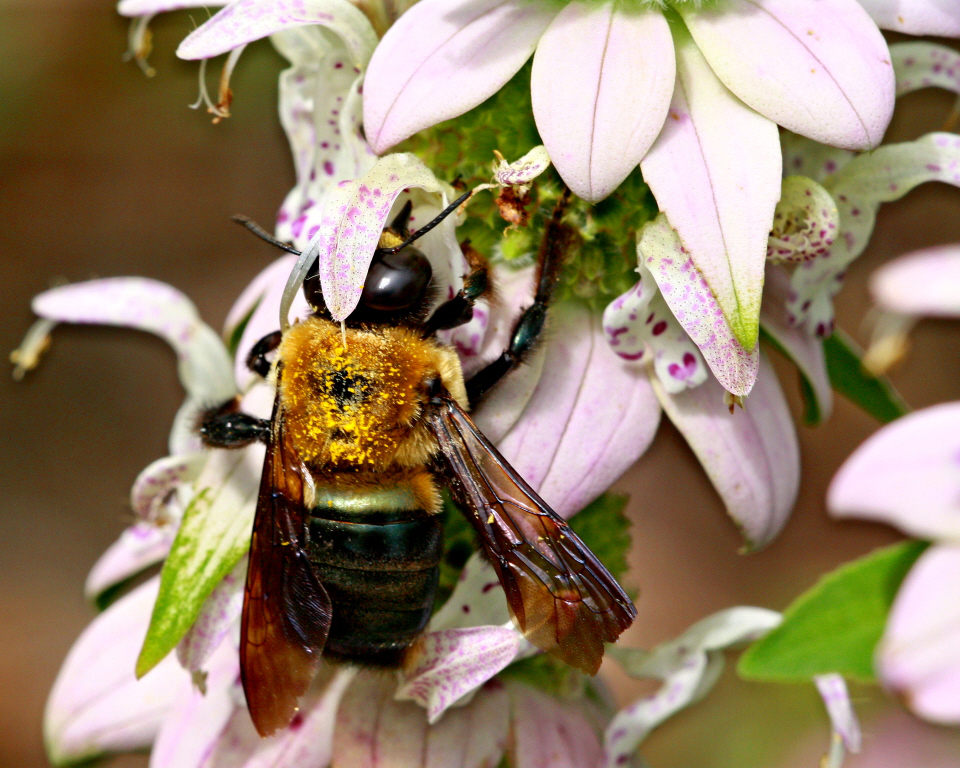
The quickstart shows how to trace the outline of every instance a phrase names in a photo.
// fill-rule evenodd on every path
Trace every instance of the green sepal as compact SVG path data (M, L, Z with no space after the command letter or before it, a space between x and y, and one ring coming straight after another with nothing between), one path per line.
M838 329L829 337L824 340L824 350L829 378L834 389L875 418L882 422L887 423L908 413L909 408L886 376L874 377L862 365L862 353L855 342L846 334Z
M739 675L748 679L777 682L809 681L813 675L836 673L860 682L875 682L876 678L873 664L875 649L881 638L893 600L904 577L927 546L925 542L908 541L880 549L844 565L823 577L815 586L799 597L785 610L782 624L756 642L741 656L738 666Z
M803 423L809 426L816 426L823 420L823 412L816 395L816 391L805 370L794 358L787 349L782 346L774 336L761 325L760 330L760 340L767 344L787 360L793 364L797 371L804 408L802 417Z
M248 451L214 453L197 482L199 490L188 505L168 557L163 566L159 591L145 639L136 666L136 677L142 677L174 649L196 620L207 597L249 549L258 488L259 471L254 477L251 462L244 460Z

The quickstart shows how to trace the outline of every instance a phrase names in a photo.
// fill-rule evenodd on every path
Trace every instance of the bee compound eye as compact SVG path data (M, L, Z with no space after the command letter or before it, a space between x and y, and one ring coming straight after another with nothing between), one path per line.
M387 312L405 309L418 303L424 295L432 276L432 268L424 254L416 248L409 246L395 254L384 254L372 262L366 278L360 301L361 305L373 310Z

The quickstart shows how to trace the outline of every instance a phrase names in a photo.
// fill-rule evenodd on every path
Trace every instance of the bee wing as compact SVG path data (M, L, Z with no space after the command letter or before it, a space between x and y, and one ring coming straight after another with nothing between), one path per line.
M530 642L558 659L589 674L595 674L601 663L605 642L614 642L636 617L636 609L615 579L560 517L554 513L508 463L454 400L445 394L433 397L426 413L429 426L437 438L454 493L477 532L504 589L513 619Z
M284 431L283 416L278 394L273 413L271 434L267 447L253 529L242 616L240 647L241 676L250 714L258 732L264 737L288 725L298 709L298 700L306 691L318 669L331 622L331 600L305 555L304 475L307 471Z

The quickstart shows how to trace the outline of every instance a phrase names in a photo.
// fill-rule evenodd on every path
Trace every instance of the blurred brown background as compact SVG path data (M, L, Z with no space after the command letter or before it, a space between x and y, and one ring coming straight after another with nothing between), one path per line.
M251 45L234 76L234 118L214 127L207 116L185 108L197 97L196 66L176 61L172 51L194 24L186 13L156 19L153 80L122 59L127 29L110 4L93 0L5 0L0 6L0 306L4 307L0 350L14 349L32 320L29 299L56 280L139 274L168 282L187 292L213 327L219 327L234 297L275 254L228 221L238 211L268 224L292 181L291 161L275 115L276 75L283 63L267 44ZM62 327L43 365L19 385L0 374L3 431L0 508L0 768L46 766L40 732L44 698L71 643L94 614L81 595L85 572L126 523L128 489L139 470L165 453L166 434L181 397L171 351L154 337L116 329ZM805 474L798 508L780 539L759 555L739 556L740 540L694 458L669 423L664 423L652 449L619 484L634 496L629 511L635 523L634 582L642 585L639 619L626 642L645 646L667 639L708 613L737 603L782 608L827 569L899 536L880 525L831 522L822 508L826 485L844 457L879 425L841 399L829 425L800 429ZM643 752L657 768L812 767L827 744L827 725L812 686L767 686L740 682L729 671L711 697L655 732ZM870 250L851 270L839 307L839 324L862 339L861 322L867 307L865 278L877 263L907 250L960 239L960 190L930 184L883 209ZM855 691L865 723L867 756L851 766L875 766L897 746L897 765L960 765L960 741L952 731L912 723L880 692L866 688ZM914 408L960 397L960 323L926 322L915 332L913 353L893 378ZM954 100L950 94L930 92L903 98L888 140L903 140L940 127ZM623 701L646 688L633 680L614 682ZM782 365L784 386L796 406L795 374ZM118 758L113 766L143 766L145 756Z

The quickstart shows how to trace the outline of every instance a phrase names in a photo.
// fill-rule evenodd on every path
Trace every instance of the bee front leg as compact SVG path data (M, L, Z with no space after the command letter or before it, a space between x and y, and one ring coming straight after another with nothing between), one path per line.
M234 398L221 405L208 409L201 414L197 427L197 432L206 447L233 449L241 448L258 441L266 443L270 434L271 424L269 420L261 419L240 411L238 398Z
M267 358L267 355L276 350L280 345L282 338L282 332L278 330L267 335L260 339L251 349L245 361L246 365L250 370L264 378L266 378L269 374L272 364Z
M448 330L467 323L472 319L474 303L491 290L488 265L485 257L472 247L468 240L460 245L471 271L464 279L463 288L451 299L440 305L426 322L423 333L423 338L428 338L440 330Z

